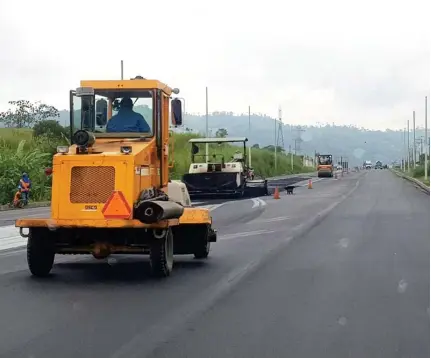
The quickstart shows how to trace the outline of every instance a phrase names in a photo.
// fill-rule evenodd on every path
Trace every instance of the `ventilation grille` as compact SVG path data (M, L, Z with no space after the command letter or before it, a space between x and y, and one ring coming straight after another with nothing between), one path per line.
M77 166L72 167L71 176L70 199L70 203L105 203L115 189L115 168L111 166Z

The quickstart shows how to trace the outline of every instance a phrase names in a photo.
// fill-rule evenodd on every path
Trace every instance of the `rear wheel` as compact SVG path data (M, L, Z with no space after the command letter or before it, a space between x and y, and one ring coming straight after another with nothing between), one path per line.
M200 230L198 231L203 233L202 234L202 238L198 241L198 243L195 248L194 253L194 257L197 259L204 259L208 257L209 256L210 248L211 244L209 240L209 229L210 228L206 227L204 232Z
M173 235L171 229L168 229L162 238L158 238L154 237L154 241L150 248L150 261L151 271L154 276L159 277L166 277L170 275L172 271L173 267Z
M52 236L49 231L32 227L29 231L27 246L27 260L29 269L32 275L40 277L48 276L53 266L55 254L55 243Z

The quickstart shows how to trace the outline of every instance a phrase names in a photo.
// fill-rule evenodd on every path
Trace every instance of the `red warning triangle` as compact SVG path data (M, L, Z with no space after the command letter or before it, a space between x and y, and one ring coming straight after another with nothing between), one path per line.
M104 206L102 212L105 218L110 219L128 219L131 214L131 209L125 198L123 193L120 191L114 191Z

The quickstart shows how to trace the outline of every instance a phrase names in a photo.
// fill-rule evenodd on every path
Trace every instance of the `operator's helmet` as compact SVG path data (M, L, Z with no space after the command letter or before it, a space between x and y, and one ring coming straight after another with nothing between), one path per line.
M121 100L120 104L120 108L133 108L133 102L131 98L129 97L125 97Z
M22 174L23 178L24 176L28 176L28 173L24 172Z

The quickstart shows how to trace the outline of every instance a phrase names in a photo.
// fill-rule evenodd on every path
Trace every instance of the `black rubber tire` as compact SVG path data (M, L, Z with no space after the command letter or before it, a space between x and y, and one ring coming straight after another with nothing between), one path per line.
M55 255L55 244L52 237L49 232L42 229L36 229L32 228L34 229L29 229L29 234L27 244L27 260L29 269L32 275L39 277L45 277L49 275L51 270L53 266Z
M195 259L204 259L208 258L210 251L211 242L207 242L207 245L195 251L194 255Z
M167 277L171 274L173 267L173 235L171 229L168 229L166 234L164 238L158 239L154 238L154 242L152 244L150 248L150 262L151 272L153 276L158 277Z
M204 227L200 228L197 234L202 236L204 237L198 239L198 243L195 248L193 254L195 257L195 259L206 259L210 253L211 247L211 243L209 240L210 229L209 225Z
M204 233L204 237L195 248L194 255L195 259L205 259L209 256L211 244L211 242L209 242L209 229L207 226Z

